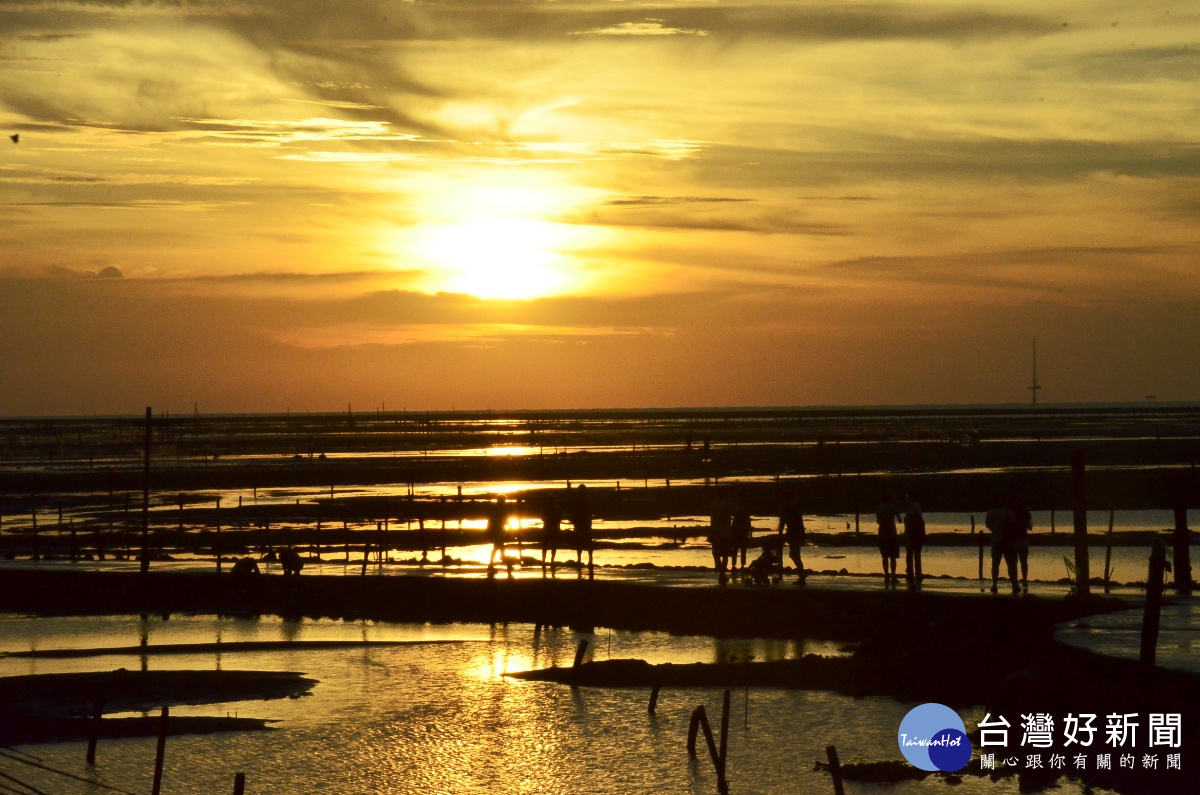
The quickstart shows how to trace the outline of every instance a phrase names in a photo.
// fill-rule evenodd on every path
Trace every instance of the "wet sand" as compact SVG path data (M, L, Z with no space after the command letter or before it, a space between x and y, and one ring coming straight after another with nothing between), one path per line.
M147 656L180 655L202 653L234 654L264 652L319 650L346 648L362 648L410 645L415 643L428 644L460 643L465 641L450 640L403 641L239 641L219 643L191 643L142 645L134 646L72 649L50 649L8 652L0 652L0 657L35 659L62 659L107 656Z
M420 577L258 576L239 583L231 574L151 572L144 577L134 572L0 568L0 610L68 615L184 612L234 615L267 613L294 616L445 622L520 622L542 625L666 631L671 633L723 637L805 637L853 640L904 633L921 626L991 627L993 631L1051 636L1055 625L1067 620L1126 608L1119 599L1096 597L1086 601L1031 597L1006 600L956 594L806 589L789 586L766 588L667 587L615 581L522 579L500 580Z
M317 682L298 673L250 671L132 671L122 669L106 672L43 674L0 677L0 746L63 741L87 737L96 697L103 696L105 714L155 711L164 706L212 704L236 701L294 698L308 694ZM267 729L267 720L209 716L170 717L167 733L180 735ZM156 736L159 726L158 718L121 716L102 720L102 737L133 737Z

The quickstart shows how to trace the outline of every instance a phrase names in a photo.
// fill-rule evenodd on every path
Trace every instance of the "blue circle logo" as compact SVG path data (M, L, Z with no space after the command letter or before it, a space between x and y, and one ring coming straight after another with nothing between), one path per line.
M928 703L912 708L901 722L898 733L899 747L905 758L915 767L928 771L954 772L962 769L969 762L973 747L966 735L964 722L955 711L941 704Z

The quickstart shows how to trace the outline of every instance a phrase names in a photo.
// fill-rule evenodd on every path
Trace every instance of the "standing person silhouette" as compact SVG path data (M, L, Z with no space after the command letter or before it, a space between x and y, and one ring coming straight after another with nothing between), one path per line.
M991 593L998 593L999 566L1001 558L1005 560L1012 586L1012 591L1015 595L1020 592L1017 575L1016 550L1013 543L1018 521L1010 507L1007 498L1002 494L996 494L992 501L993 507L986 513L985 524L991 533L992 563L992 582Z
M588 571L589 579L594 579L594 565L593 561L594 545L592 534L592 518L587 495L586 484L579 484L576 490L572 515L572 523L575 536L577 552L577 564L579 568L578 576L582 578L582 554L586 550L588 557Z
M1032 528L1032 515L1020 497L1014 495L1010 500L1010 509L1013 513L1015 520L1012 544L1019 561L1022 589L1028 591L1028 558L1030 547L1030 540L1029 533Z
M554 578L555 557L560 543L561 531L562 512L556 497L551 496L544 508L542 514L542 542L541 559L543 577L546 573L546 560L547 552L550 552L550 573Z
M744 488L739 488L732 512L731 527L732 538L731 561L730 569L739 568L744 571L747 563L747 554L751 536L753 532L752 517ZM740 568L737 562L740 554Z
M907 498L908 502L904 517L904 527L906 551L906 578L910 589L915 591L919 588L922 577L921 556L926 537L926 528L922 508L914 495L910 493Z
M723 586L727 583L728 577L726 570L733 552L733 539L731 506L727 501L717 497L709 504L710 524L708 536L714 561L714 567L718 574L718 583Z
M500 495L489 513L487 525L487 538L492 543L492 548L489 558L487 576L492 579L495 575L494 563L498 552L501 561L505 563L507 571L511 578L512 564L506 554L505 541L505 534L508 518L505 498Z
M899 547L896 523L898 512L890 494L885 492L877 508L876 514L878 529L878 544L883 566L885 586L898 584L898 579L896 573L896 566L899 553Z
M789 556L796 568L798 579L797 584L803 586L807 580L801 555L801 550L805 543L805 527L802 514L793 493L789 491L785 496L780 518L779 530L788 546Z

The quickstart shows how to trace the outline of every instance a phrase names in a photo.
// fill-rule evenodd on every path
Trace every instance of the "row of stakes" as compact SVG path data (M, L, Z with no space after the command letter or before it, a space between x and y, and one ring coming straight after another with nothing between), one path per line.
M1143 665L1153 666L1155 662L1162 596L1164 588L1164 572L1172 568L1166 558L1165 545L1156 539L1152 546L1147 583L1147 596L1144 609L1140 654L1140 660ZM728 786L726 776L727 740L731 690L725 689L723 698L719 745L715 743L704 705L698 705L691 716L688 737L688 751L690 756L695 757L698 730L703 732L718 779L718 787L721 795L728 795ZM835 795L844 795L841 771L836 747L830 744L826 750ZM583 661L588 645L588 639L580 639L572 666L577 669ZM660 685L653 685L647 709L651 715L655 715L660 689Z
M169 708L164 706L161 710L158 732L152 789L152 795L160 795L161 791L169 716ZM94 767L96 763L96 751L102 723L102 716L104 703L103 696L98 696L95 703L88 739L86 762L89 767ZM246 776L244 772L236 772L234 780L233 795L244 795L245 791Z
M717 778L719 795L729 795L727 775L728 730L730 719L731 689L725 689L723 696L719 739L715 739L705 707L702 703L694 709L690 718L687 742L687 750L690 757L695 758L698 735L702 731ZM826 750L835 795L845 795L838 754L835 746L829 745ZM572 668L577 669L582 663L589 643L587 639L581 639L578 644ZM655 715L661 686L653 685L647 709L650 715Z
M1153 546L1150 562L1140 658L1143 664L1153 665L1155 660L1164 570L1170 570L1165 548L1161 541L1156 541ZM719 792L723 795L729 793L726 775L727 744L731 690L725 689L723 698L719 745L714 739L704 705L698 705L690 718L687 747L689 755L695 759L698 732L702 731L717 775ZM161 713L157 744L152 795L160 795L167 732L169 709L164 706ZM96 701L89 733L86 762L89 767L95 765L97 744L102 722L103 697L99 696ZM839 759L835 746L829 745L826 750L835 795L844 795ZM578 669L583 662L589 642L586 638L579 641L572 667ZM655 715L660 689L660 685L653 685L647 709L651 715ZM234 795L244 795L246 774L239 772L235 774Z
M1140 658L1143 664L1154 665L1163 583L1164 570L1170 570L1165 548L1161 541L1156 541L1153 546L1150 562ZM717 775L719 792L723 795L729 793L726 776L727 742L731 690L725 689L723 698L719 745L714 739L704 705L698 705L691 715L687 744L689 755L695 757L698 732L703 731L708 749ZM160 795L167 731L169 708L164 706L161 713L155 762L152 795ZM96 699L89 735L86 761L89 766L95 766L97 743L102 722L103 700L102 695ZM839 761L835 745L826 749L835 795L844 793ZM582 638L578 644L572 667L577 669L583 662L589 642ZM651 715L655 714L660 688L658 684L652 688L647 710ZM245 774L240 772L235 775L234 795L243 795L245 787Z

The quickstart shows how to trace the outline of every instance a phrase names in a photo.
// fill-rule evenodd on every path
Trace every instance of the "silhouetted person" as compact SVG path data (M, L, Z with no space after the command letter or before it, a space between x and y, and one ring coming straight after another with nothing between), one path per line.
M420 565L423 566L428 563L428 554L429 542L425 528L424 517L424 509L419 501L416 505L417 510L418 528L418 537L421 548L421 554Z
M1028 590L1028 559L1030 547L1030 540L1029 533L1032 528L1032 514L1018 496L1012 496L1010 500L1010 506L1015 518L1013 538L1013 547L1018 558L1021 574L1021 583L1024 590Z
M259 575L260 569L257 561L250 557L242 557L235 562L231 570L231 574L237 579L242 580Z
M578 577L582 577L582 555L586 550L588 558L588 569L589 579L594 578L594 543L592 535L592 517L587 495L586 484L579 484L575 492L571 518L575 538L579 571Z
M899 553L899 547L896 521L898 517L898 511L889 493L884 493L877 508L876 514L878 529L878 544L883 566L885 585L898 583L896 572L896 566Z
M487 526L487 539L493 545L489 557L487 576L490 578L495 576L494 564L498 553L501 561L505 563L507 571L511 576L512 564L506 555L505 538L505 532L508 519L506 502L504 496L499 496L489 512Z
M799 586L806 582L806 575L801 555L801 551L805 543L805 527L802 514L793 493L789 492L785 496L783 506L781 510L779 530L788 546L789 556L796 568ZM782 558L779 563L782 569Z
M926 536L926 529L922 508L914 495L910 494L904 517L906 556L906 576L910 589L915 589L919 587L922 576L921 556Z
M1017 576L1017 557L1013 542L1017 524L1016 517L1010 508L1006 497L1002 494L996 494L992 501L992 507L986 515L985 524L991 533L992 563L992 593L998 593L999 566L1001 558L1005 560L1011 581L1013 594L1020 593Z
M731 555L733 545L732 524L732 516L729 503L717 497L709 506L710 522L708 537L711 547L715 568L718 574L718 581L720 585L725 585L727 581L726 565Z
M561 532L562 511L558 504L557 498L551 497L544 508L542 515L542 543L541 558L543 575L545 575L547 551L550 555L550 571L553 578L556 553L560 544Z
M765 586L769 584L772 576L781 568L781 538L777 536L771 539L764 540L760 555L752 562L746 570L753 585Z
M738 497L733 506L731 525L732 540L731 561L731 570L738 567L738 559L740 554L740 568L744 570L747 562L747 553L753 529L752 518L744 490L739 490Z
M304 565L298 553L291 547L289 546L278 553L278 559L282 567L284 576L296 575L298 576Z

